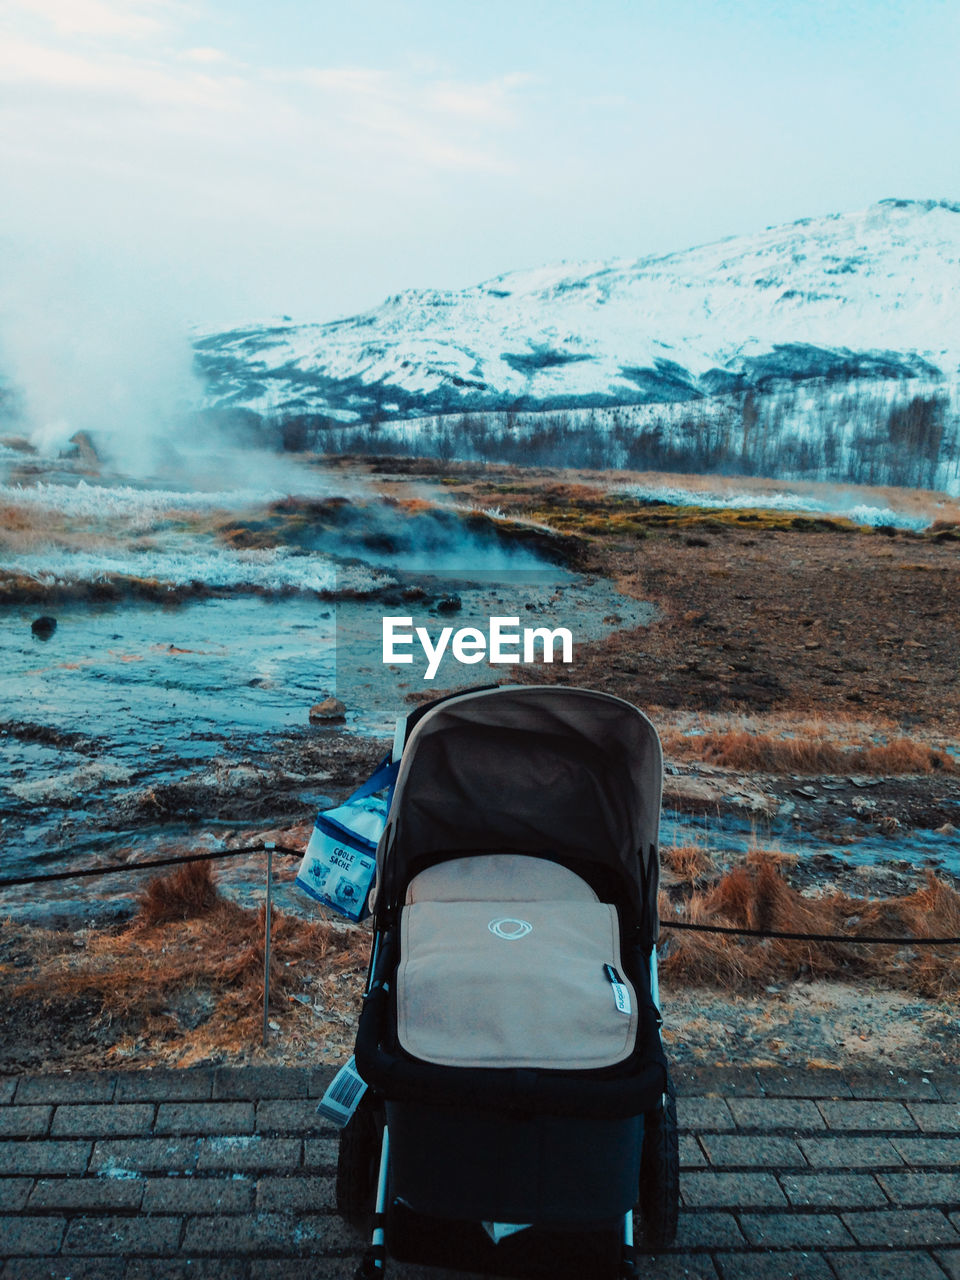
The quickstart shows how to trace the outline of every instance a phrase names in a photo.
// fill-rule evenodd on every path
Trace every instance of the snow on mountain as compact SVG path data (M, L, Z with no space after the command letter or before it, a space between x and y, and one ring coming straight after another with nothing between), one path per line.
M396 295L372 312L327 324L280 322L196 336L196 363L207 380L209 406L247 408L265 416L313 414L349 421L486 409L525 409L684 402L725 392L812 380L954 380L960 367L960 202L885 200L862 212L814 218L660 257L563 265L513 272L456 293L417 289Z

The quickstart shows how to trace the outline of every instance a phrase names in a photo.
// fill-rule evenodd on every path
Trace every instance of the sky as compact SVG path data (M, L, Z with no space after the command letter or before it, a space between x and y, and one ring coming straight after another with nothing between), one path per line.
M322 321L366 310L405 288L461 288L510 270L559 261L641 257L823 213L856 210L887 196L960 199L960 7L952 0L796 0L669 0L484 0L0 0L0 292L7 315L58 315L61 327L74 327L78 299L90 300L123 328L173 323L216 328L282 315Z

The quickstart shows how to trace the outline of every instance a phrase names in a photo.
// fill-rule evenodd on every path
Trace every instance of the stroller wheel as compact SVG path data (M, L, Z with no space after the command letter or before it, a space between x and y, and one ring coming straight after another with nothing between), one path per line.
M372 1219L376 1194L382 1129L382 1114L368 1091L341 1133L336 1178L336 1210L351 1226L366 1234Z
M675 1094L669 1082L662 1106L644 1115L644 1131L640 1167L640 1182L637 1208L641 1219L643 1247L648 1250L659 1250L673 1245L677 1230L679 1207L679 1144Z

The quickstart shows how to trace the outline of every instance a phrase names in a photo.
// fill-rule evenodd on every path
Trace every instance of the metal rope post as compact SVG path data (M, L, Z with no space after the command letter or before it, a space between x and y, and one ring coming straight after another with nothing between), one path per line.
M268 1043L269 1027L268 1020L271 941L272 868L273 851L275 847L275 842L270 841L263 843L267 853L265 920L265 946L263 1002L263 1021L262 1042L265 1047Z

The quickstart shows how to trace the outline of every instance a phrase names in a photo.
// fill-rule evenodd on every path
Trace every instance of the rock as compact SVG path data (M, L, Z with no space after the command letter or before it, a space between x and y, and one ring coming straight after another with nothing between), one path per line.
M20 453L36 455L37 451L36 447L24 437L12 436L3 435L0 439L0 446L13 450Z
M944 836L952 835L956 833L957 829L954 825L949 822L947 822L940 827L934 830L934 834Z
M309 708L309 718L311 722L322 721L337 721L345 719L346 707L344 703L335 697L329 697Z
M102 460L88 432L82 430L75 433L70 439L68 443L70 447L62 451L61 456L65 458L71 458L79 460L84 466L98 468Z
M462 601L460 596L456 593L442 597L437 602L435 608L438 613L451 613L460 611L462 608Z
M31 632L39 639L46 641L52 636L57 627L57 620L53 617L44 615L34 620L31 625Z

